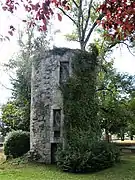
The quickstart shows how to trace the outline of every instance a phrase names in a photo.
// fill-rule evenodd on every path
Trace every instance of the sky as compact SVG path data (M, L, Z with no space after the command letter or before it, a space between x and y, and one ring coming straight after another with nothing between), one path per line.
M10 83L10 79L7 72L5 72L2 66L3 63L7 63L10 58L19 50L19 48L17 44L17 37L15 36L8 41L4 42L0 42L0 105L6 102L11 95L11 90L8 89L12 88L12 87ZM52 28L51 33L53 37L52 44L53 45L59 47L79 48L79 44L78 44L74 42L67 42L64 35L72 32L73 28L70 22L70 20L63 18L62 22L58 22L55 18ZM123 47L115 49L110 58L113 57L115 58L114 65L114 66L118 71L123 72L127 72L130 74L135 75L135 56L133 56L129 53L128 49L124 46ZM21 25L16 17L11 18L7 15L4 14L0 16L0 33L4 33L7 32L7 28L10 23L12 23L16 24L16 27ZM61 32L59 33L55 33L57 30Z

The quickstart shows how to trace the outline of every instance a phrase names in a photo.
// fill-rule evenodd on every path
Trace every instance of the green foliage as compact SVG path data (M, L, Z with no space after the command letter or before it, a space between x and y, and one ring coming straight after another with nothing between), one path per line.
M54 54L52 55L56 55L63 56L68 50L69 52L69 48L59 48L55 47L53 50L49 50Z
M80 137L81 137L83 133L81 132L87 132L86 135L91 136L99 138L100 130L99 121L98 123L97 115L98 107L96 101L95 93L96 85L96 77L97 75L96 70L97 56L98 54L96 50L94 52L94 48L93 46L93 50L91 53L79 51L75 56L72 61L72 65L73 73L72 77L70 77L66 84L64 84L62 88L64 109L64 116L65 114L64 122L64 126L66 134L66 139L71 139L76 138L77 133Z
M124 74L116 72L113 68L113 62L107 63L107 61L104 65L104 67L105 71L100 71L98 75L97 92L98 99L99 105L99 110L98 114L99 116L102 129L105 129L106 133L116 134L118 133L123 134L123 132L127 131L127 129L128 125L132 118L133 114L130 109L128 104L129 98L130 93L134 90L134 81L135 77L127 74Z
M4 105L3 104L2 111L2 123L0 129L1 130L3 135L6 135L6 133L12 130L17 130L30 131L30 115L31 93L31 79L32 63L32 59L31 57L35 58L34 54L35 55L39 53L41 54L47 50L48 50L48 43L46 39L46 32L41 32L38 36L38 34L34 35L34 29L32 28L26 27L24 31L25 32L19 32L19 37L18 42L20 49L20 50L17 55L13 58L4 66L9 73L9 75L11 71L15 72L14 79L11 74L11 83L13 87L12 90L12 99Z
M73 73L66 83L62 86L64 110L64 133L65 131L64 138L65 142L62 148L58 150L57 155L57 163L59 167L63 170L73 172L81 172L94 171L98 170L111 166L115 162L114 158L113 149L111 151L110 145L103 144L98 142L101 136L101 130L99 120L97 117L98 107L97 103L96 90L97 65L98 49L93 45L91 45L90 52L79 51L75 56L72 61L72 65ZM103 157L99 157L100 161L96 160L95 167L94 164L94 158L101 154L101 151ZM101 150L97 151L95 147L97 142ZM100 165L99 169L98 169L98 165ZM102 150L105 149L105 151Z
M135 95L134 91L132 92L131 92L130 96L126 103L126 105L130 114L130 118L128 118L127 125L126 131L127 129L128 132L129 137L130 135L131 140L133 140L133 135L135 135Z
M0 130L3 135L5 136L7 132L14 130L18 130L18 129L22 130L29 131L29 125L28 116L26 119L27 110L24 108L19 107L18 103L14 100L13 102L13 100L6 103L6 104L2 106L2 122L0 126ZM27 108L27 104L25 104L26 106Z
M67 41L77 41L78 39L78 33L77 35L76 30L74 33L74 31L70 34L66 34L65 37Z
M29 132L21 131L17 130L19 131L13 131L9 133L8 134L5 139L4 146L4 153L7 157L11 157L10 156L14 158L19 157L23 155L29 151L30 147L30 136Z
M72 172L76 173L80 173L93 172L99 171L109 167L113 166L115 163L120 161L120 152L116 145L111 143L109 143L102 141L93 142L89 142L90 146L88 146L82 149L80 146L80 148L76 148L73 146L68 145L64 148L66 149L58 149L57 156L57 161L58 159L57 165L64 171Z

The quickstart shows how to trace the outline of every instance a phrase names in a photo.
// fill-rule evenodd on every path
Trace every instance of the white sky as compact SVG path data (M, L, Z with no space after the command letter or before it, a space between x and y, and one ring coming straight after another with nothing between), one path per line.
M16 36L14 36L10 41L4 42L0 42L0 104L2 104L6 102L11 95L11 91L2 86L4 85L9 88L11 87L8 74L5 72L3 72L3 69L1 65L3 63L8 62L8 60L14 53L18 51L18 47L16 41ZM114 53L113 52L112 57L115 57L115 62L114 66L119 70L117 71L126 72L127 72L133 75L134 73L135 75L135 56L133 56L131 55L126 47L122 47L120 50L120 48L116 49ZM52 31L52 35L54 34L55 30L60 29L61 33L59 33L55 34L54 39L53 45L60 47L79 48L79 46L77 43L73 42L67 42L64 37L64 33L65 34L72 32L72 27L69 20L65 19L64 18L62 22L58 22L55 18L55 24ZM7 13L4 13L4 14L0 16L0 33L8 32L7 31L7 25L13 22L14 24L14 21L17 26L18 19L17 21L15 17L12 20L8 18L8 16L4 15Z

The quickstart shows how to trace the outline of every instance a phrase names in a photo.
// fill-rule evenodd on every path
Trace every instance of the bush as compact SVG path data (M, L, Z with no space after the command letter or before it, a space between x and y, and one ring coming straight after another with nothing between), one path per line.
M59 148L57 152L57 163L58 167L64 171L72 172L77 173L94 172L102 170L112 166L117 162L120 161L120 152L116 145L112 143L108 143L103 141L100 141L93 144L92 144L90 149L85 149L83 153L81 149L74 149L73 147L69 146L66 147L65 150L62 150L62 148Z
M120 161L120 151L116 144L112 143L109 143L104 141L101 141L93 145L92 150L93 155L90 164L91 162L91 170L94 171L98 171L108 168L112 166L116 163Z
M24 132L26 131L17 130L19 131L15 131L8 133L8 134L5 139L4 146L4 153L7 157L7 158L11 156L11 157L16 158L21 156L28 152L30 148L30 136L29 132Z

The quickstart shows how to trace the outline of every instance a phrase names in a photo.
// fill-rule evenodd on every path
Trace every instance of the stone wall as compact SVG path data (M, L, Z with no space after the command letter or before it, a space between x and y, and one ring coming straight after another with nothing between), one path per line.
M62 95L60 89L60 63L63 62L69 62L69 76L72 72L71 65L71 60L76 50L69 49L65 48L58 48L48 51L41 55L42 54L37 54L33 61L32 69L31 90L31 111L30 134L30 146L31 152L35 152L37 153L39 157L38 161L43 162L49 164L51 163L52 150L51 148L52 144L62 142L63 140L63 127L63 120L64 116L63 114ZM54 130L54 111L55 109L58 114L59 110L61 113L60 124L60 137L54 137L54 131L58 133L59 131L56 127Z

